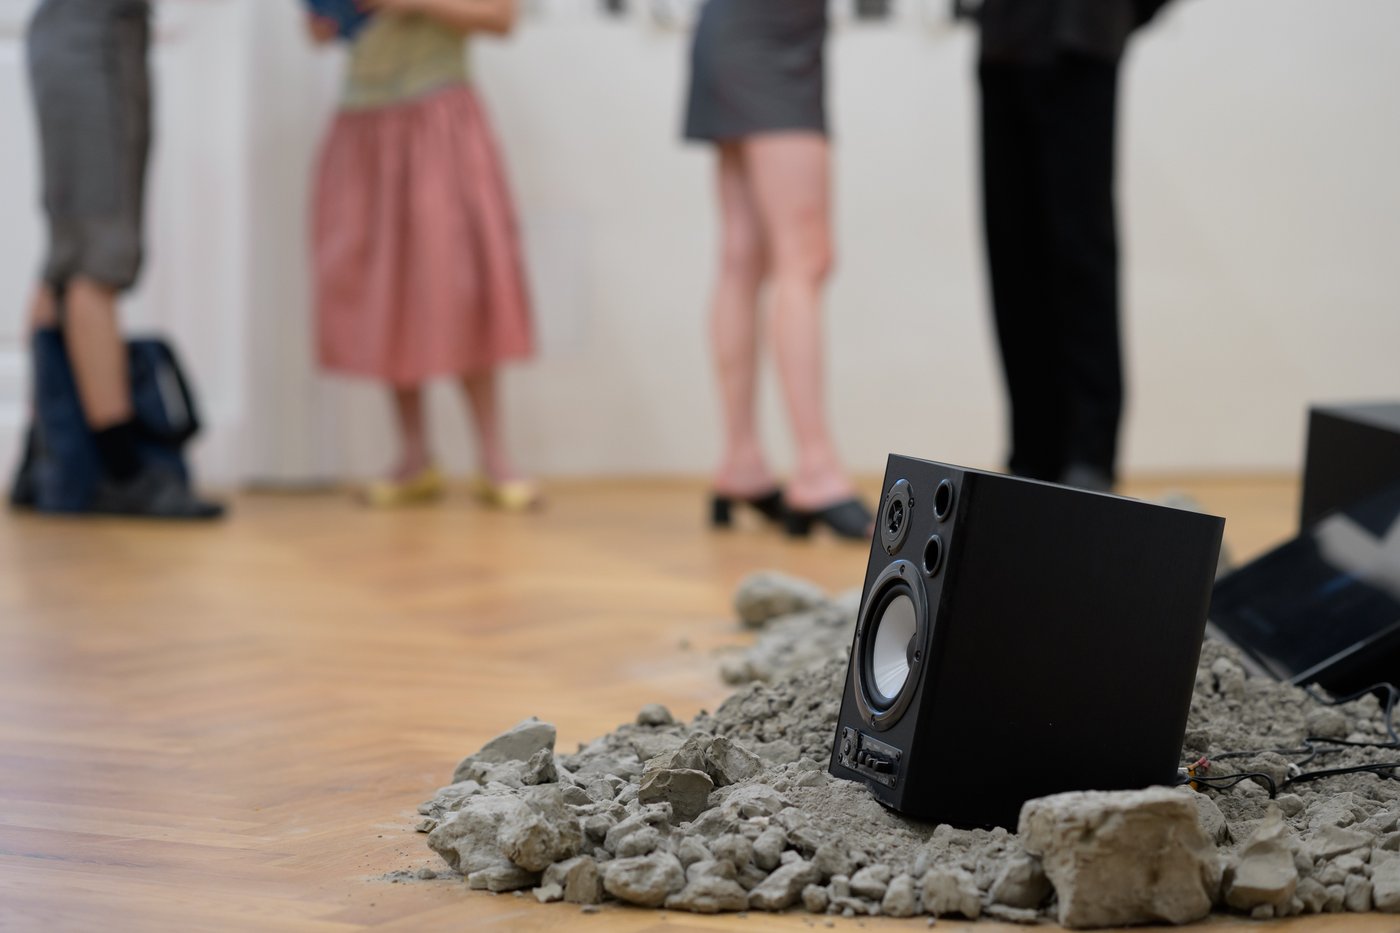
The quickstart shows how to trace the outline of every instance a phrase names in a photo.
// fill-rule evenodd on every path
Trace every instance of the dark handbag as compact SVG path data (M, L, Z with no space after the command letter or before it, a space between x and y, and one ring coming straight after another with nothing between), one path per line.
M97 445L86 422L61 331L43 328L34 334L32 346L35 389L35 421L33 473L34 506L41 511L80 512L90 509L102 472ZM163 463L188 480L183 447L200 429L198 410L188 382L170 345L160 338L141 338L127 342L133 407L140 434L139 448L144 461Z

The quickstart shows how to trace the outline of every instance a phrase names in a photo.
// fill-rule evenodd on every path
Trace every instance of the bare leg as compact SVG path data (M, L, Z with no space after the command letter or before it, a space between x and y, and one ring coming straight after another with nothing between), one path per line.
M400 438L402 452L401 459L392 475L393 479L400 481L411 478L426 468L431 462L424 408L422 387L418 385L406 386L394 386L392 390L395 418Z
M714 480L715 491L740 496L763 494L777 485L766 462L758 435L755 408L759 340L758 299L766 265L762 228L744 165L742 149L736 144L725 144L719 148L718 194L721 217L721 260L711 308L711 338L724 424L724 449Z
M111 288L91 280L78 278L67 289L64 337L85 418L92 429L99 430L128 421L133 417L125 344L118 326L116 314L116 294Z
M822 293L832 260L830 233L830 169L828 144L824 136L808 133L761 134L744 142L744 156L767 237L774 289L770 328L779 375L797 447L797 467L787 490L788 503L800 509L816 509L853 496L853 487L844 472L828 427L825 406L822 313Z
M55 327L58 323L57 303L53 288L46 283L41 283L34 290L29 307L29 324L31 333L38 330Z
M507 452L501 422L497 371L493 368L462 375L461 382L472 414L481 471L491 482L499 484L519 478Z

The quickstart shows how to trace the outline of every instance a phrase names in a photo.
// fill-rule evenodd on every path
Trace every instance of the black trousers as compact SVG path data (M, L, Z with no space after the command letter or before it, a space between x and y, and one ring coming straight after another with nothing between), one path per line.
M1114 195L1114 160L1118 63L1062 53L1052 63L1031 65L981 62L984 217L993 309L1010 401L1011 441L1009 463L1012 473L1057 482L1070 470L1088 468L1113 479L1123 395L1119 326L1119 264Z

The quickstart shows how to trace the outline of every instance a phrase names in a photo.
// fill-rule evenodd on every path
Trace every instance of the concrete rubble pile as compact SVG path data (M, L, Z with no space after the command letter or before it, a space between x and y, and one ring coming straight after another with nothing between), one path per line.
M849 916L955 916L1083 928L1197 921L1213 911L1262 918L1326 912L1400 911L1400 782L1366 772L1285 786L1273 800L1262 781L1246 780L1227 790L1175 788L1061 794L1026 803L1017 832L956 829L911 821L881 807L862 786L827 775L855 606L849 596L833 601L803 581L765 573L745 582L737 597L740 618L748 625L783 632L796 628L827 639L798 653L770 650L760 679L739 689L716 711L682 724L661 706L647 706L630 722L568 754L556 753L554 727L529 718L459 763L451 783L419 808L428 845L474 889L532 892L537 899L592 906L606 901L702 913L793 908ZM1208 641L1203 651L1182 761L1243 749L1298 749L1308 735L1387 742L1383 708L1373 697L1340 706L1326 706L1298 689L1248 676L1229 647ZM1285 781L1291 756L1261 752L1215 764L1211 775L1255 770ZM1400 749L1350 748L1316 757L1305 769L1400 759ZM1107 736L1097 755L1112 755L1112 736Z

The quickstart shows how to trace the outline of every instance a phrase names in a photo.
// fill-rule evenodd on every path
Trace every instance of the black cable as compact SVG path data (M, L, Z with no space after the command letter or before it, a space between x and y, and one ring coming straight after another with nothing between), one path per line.
M1301 759L1290 762L1298 768L1312 761L1320 755L1335 754L1349 747L1390 748L1400 748L1400 735L1395 728L1393 713L1400 698L1400 688L1386 682L1375 684L1340 698L1328 699L1320 695L1310 686L1303 688L1307 695L1322 705L1337 706L1352 702L1366 695L1381 691L1385 691L1384 720L1390 742L1377 742L1355 741L1310 735L1305 737L1301 747L1296 749L1274 748L1228 752L1214 756L1212 760L1224 760L1248 757L1269 753L1287 756L1304 755ZM1333 746L1329 748L1317 748L1319 744Z
M1189 783L1205 786L1218 790L1225 790L1233 787L1248 779L1259 779L1266 783L1270 798L1277 797L1278 787L1271 775L1260 772L1238 772L1224 775L1203 775L1190 778Z
M1396 774L1382 772L1400 768L1400 761L1394 762L1371 763L1355 766L1306 772L1286 780L1284 786L1340 775L1367 772L1375 773L1379 776L1395 779Z

